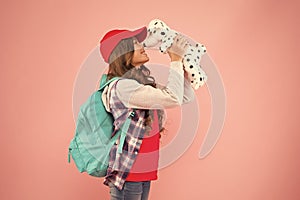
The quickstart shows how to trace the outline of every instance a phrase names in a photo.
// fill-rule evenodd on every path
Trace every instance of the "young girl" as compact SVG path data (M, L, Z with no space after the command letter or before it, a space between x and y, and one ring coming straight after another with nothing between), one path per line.
M105 34L100 43L100 51L105 62L109 64L108 74L107 75L108 79L115 77L122 77L121 79L111 82L105 89L103 93L102 98L106 108L114 117L115 132L120 129L128 116L133 112L130 125L123 143L122 153L118 152L118 148L121 143L120 139L115 143L110 152L110 158L108 170L105 179L104 184L110 186L110 192L111 200L147 200L150 188L150 182L157 179L157 173L159 154L159 145L160 133L163 129L164 112L163 108L169 108L179 106L194 99L194 94L192 89L188 80L185 81L182 60L188 42L180 35L176 37L173 44L168 50L168 54L171 60L168 81L167 85L163 87L155 83L154 77L150 76L150 70L144 65L149 59L141 43L147 35L147 29L144 27L134 31L124 30L112 30Z

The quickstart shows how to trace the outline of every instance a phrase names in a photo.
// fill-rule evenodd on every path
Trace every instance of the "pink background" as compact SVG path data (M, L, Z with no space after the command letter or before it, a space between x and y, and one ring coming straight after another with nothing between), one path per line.
M168 2L159 0L145 1L81 1L26 1L2 1L0 10L1 44L0 75L1 103L0 134L1 176L0 199L32 200L37 199L51 200L80 199L109 199L108 188L103 185L101 180L78 173L74 163L67 164L67 149L75 127L72 110L72 99L73 85L80 66L105 32L113 28L126 28L133 29L145 25L154 18L159 18L167 22L169 26L205 44L210 55L218 67L224 82L227 98L227 113L223 132L214 150L203 160L198 160L198 153L209 124L211 110L209 93L205 87L196 92L201 112L201 123L195 140L186 153L172 165L160 171L158 181L153 182L150 199L261 200L295 200L300 198L299 117L299 105L300 96L298 87L300 70L299 59L300 43L299 14L300 4L296 1L277 1L263 0L243 1L239 0L217 1L198 1ZM169 141L176 127L171 124L163 145ZM170 111L170 119L175 124L178 113L175 109Z

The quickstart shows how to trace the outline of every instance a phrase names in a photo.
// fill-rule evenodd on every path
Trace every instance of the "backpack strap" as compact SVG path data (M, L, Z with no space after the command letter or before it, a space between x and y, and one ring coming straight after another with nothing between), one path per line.
M122 153L123 147L125 141L126 135L128 131L131 122L131 118L135 116L135 109L132 109L132 110L129 115L126 119L121 128L119 129L114 137L114 140L111 141L114 143L119 135L120 135L120 139L119 144L117 151L117 153ZM121 79L121 77L114 77L111 79L107 81L107 74L103 74L101 78L99 90L102 90L108 85L115 80Z
M130 125L131 119L131 118L135 116L136 112L135 114L135 110L134 108L126 119L124 123L120 129L121 133L119 145L117 151L117 153L122 153L123 147L125 140L126 135Z
M121 79L121 77L114 77L111 79L107 81L107 74L103 74L101 78L99 89L100 90L102 90L113 81L116 80Z

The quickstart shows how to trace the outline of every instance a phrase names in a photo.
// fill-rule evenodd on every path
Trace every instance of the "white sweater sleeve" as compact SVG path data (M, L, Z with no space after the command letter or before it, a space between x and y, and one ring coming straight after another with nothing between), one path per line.
M182 62L177 61L175 62L171 62L169 73L168 81L166 86L162 88L155 88L151 86L138 83L136 80L130 79L125 79L119 80L116 86L116 91L119 98L126 107L144 109L157 109L174 107L180 105L185 101L189 99L187 96L184 96L185 85L184 76L183 77L184 72Z
M185 77L184 84L184 89L183 100L183 104L193 101L195 97L193 88L191 86L190 79L189 81L188 77ZM157 88L162 89L166 87L157 83L156 86Z

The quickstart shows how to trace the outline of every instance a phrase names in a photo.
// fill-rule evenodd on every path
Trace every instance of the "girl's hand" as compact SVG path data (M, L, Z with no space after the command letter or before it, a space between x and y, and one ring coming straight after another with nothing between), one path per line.
M188 46L188 43L186 39L181 35L177 35L174 39L174 41L171 47L168 48L167 53L168 53L171 60L172 61L182 61L182 59L186 50Z

